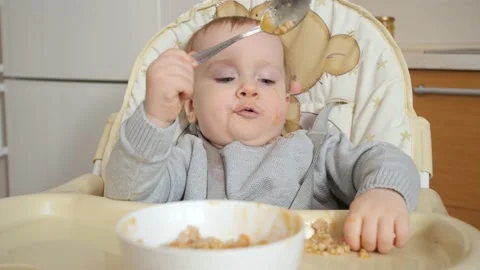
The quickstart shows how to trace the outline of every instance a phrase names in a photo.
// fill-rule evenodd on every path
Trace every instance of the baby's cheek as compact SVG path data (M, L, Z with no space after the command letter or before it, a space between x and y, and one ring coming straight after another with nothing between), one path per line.
M283 125L284 121L285 123L286 111L286 103L285 98L282 99L280 95L278 95L278 99L273 104L273 110L274 114L273 123L274 126L278 126Z
M214 95L210 98L206 98L198 99L196 105L195 103L193 104L197 106L194 109L196 113L199 120L205 122L218 121L218 117L220 117L219 110L223 110L222 109L225 105L221 103L223 101L216 99Z
M280 104L277 110L276 119L277 121L275 123L276 126L283 126L285 122L286 115L286 111L284 106Z
M275 113L275 120L274 125L276 126L283 125L283 124L285 120L285 116L286 110L285 112L285 107L284 105L279 103L276 108Z
M277 103L273 103L272 106L273 120L273 124L274 126L278 126L280 121L280 114L279 107Z
M212 93L212 95L211 96L206 98L204 105L213 114L215 114L219 112L219 111L223 112L226 110L231 109L232 105L231 98L227 97L224 95L217 93Z
M273 114L272 119L273 117L273 126L278 126L280 123L279 98L280 96L277 89L275 88L271 88L272 92L269 93L270 107L271 113Z

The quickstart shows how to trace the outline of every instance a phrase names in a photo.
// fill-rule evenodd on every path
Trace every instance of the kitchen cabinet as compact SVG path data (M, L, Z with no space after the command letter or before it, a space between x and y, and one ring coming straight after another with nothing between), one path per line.
M428 70L410 70L414 93L413 97L414 107L418 115L425 117L430 123L431 127L433 166L433 176L430 182L430 186L439 193L450 215L460 219L480 229L480 92L480 71ZM420 95L420 91L427 92Z

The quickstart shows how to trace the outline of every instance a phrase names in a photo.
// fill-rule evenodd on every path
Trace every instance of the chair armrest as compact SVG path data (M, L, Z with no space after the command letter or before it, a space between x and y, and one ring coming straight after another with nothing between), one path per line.
M428 213L443 214L448 215L448 213L438 193L435 191L429 188L422 188L420 193L418 205L416 210L415 211L417 212Z
M77 193L98 196L103 196L104 190L104 183L102 178L98 176L91 174L85 174L68 182L64 184L48 190L43 193Z
M100 140L97 146L96 152L94 157L93 160L94 164L97 160L102 160L104 155L105 150L110 134L114 121L118 113L114 113L109 116L107 120Z
M430 124L425 118L421 117L416 117L416 123L415 127L417 130L417 136L419 136L418 140L416 140L418 144L414 146L414 155L419 171L428 173L430 175L430 179L433 175L432 149L431 137Z

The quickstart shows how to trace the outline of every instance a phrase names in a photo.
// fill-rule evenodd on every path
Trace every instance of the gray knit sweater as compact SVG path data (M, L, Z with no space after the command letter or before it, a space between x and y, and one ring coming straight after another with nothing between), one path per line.
M216 148L200 135L185 134L177 143L174 138L177 121L166 129L159 128L150 123L141 104L130 118L125 121L121 127L118 140L113 149L106 168L105 183L105 196L113 199L163 203L182 200L217 199L244 200L263 202L289 208L337 209L346 208L356 197L372 188L388 188L396 191L403 196L410 212L416 208L420 187L419 175L413 161L399 149L386 143L371 143L354 146L346 136L339 132L331 132L326 135L320 148L318 157L312 167L313 173L306 174L311 164L315 146L306 131L298 131L289 136L277 138L267 145L260 147L247 146L239 142L234 142L220 149ZM307 192L299 192L300 188L310 182L312 187L306 187ZM293 207L295 199L302 202ZM311 177L313 181L306 181L305 177Z

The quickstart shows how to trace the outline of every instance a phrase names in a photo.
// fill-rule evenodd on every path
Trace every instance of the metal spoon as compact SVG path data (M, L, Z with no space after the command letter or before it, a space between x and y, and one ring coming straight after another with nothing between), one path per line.
M286 34L298 25L306 16L310 8L310 4L311 0L273 0L272 2L263 14L259 25L252 28L246 32L233 37L210 48L194 54L192 56L198 64L201 64L221 51L244 38L262 32L280 36Z

